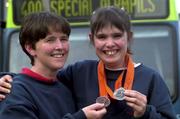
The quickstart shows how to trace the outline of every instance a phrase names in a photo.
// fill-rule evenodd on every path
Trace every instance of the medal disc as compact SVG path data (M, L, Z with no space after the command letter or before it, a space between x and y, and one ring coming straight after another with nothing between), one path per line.
M120 100L124 100L125 94L124 96L125 89L121 87L122 88L120 88L116 90L115 89L114 95L115 99Z
M103 96L101 96L96 99L96 103L103 103L105 107L109 106L110 105L110 101L107 97Z

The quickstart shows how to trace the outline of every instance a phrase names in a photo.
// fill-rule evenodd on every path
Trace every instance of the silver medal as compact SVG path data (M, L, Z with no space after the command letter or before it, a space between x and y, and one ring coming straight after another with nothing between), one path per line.
M125 89L121 87L120 88L115 90L114 95L115 99L120 100L124 100L125 94L124 96Z

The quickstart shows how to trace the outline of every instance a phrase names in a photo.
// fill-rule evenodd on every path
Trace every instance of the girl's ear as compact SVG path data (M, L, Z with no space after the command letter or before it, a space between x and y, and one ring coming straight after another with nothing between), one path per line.
M133 40L133 32L130 31L128 34L128 43L129 45L132 44Z
M131 49L131 45L133 41L133 32L130 31L128 34L128 46L129 52L131 52L130 49Z
M91 43L94 44L93 36L92 33L89 33L89 38Z
M133 32L130 31L128 34L128 41L131 42L132 42L133 36Z
M25 48L28 53L32 56L35 56L36 55L35 51L36 50L32 48L32 45L26 44L25 43Z

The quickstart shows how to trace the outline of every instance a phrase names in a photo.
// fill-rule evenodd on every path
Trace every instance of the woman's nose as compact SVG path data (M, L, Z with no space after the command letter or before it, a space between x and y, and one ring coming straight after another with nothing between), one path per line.
M63 48L63 44L61 40L57 40L56 44L55 42L56 47L54 48L58 49L62 49Z

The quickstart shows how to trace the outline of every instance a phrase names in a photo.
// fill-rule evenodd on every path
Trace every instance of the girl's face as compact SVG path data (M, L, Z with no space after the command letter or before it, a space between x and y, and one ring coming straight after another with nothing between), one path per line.
M102 60L107 68L114 69L120 68L126 66L125 63L125 54L126 56L129 40L130 37L131 39L131 33L127 33L125 30L124 32L116 27L111 25L107 25L101 29L93 36L90 33L90 39L94 41L93 42L96 52L97 56Z

